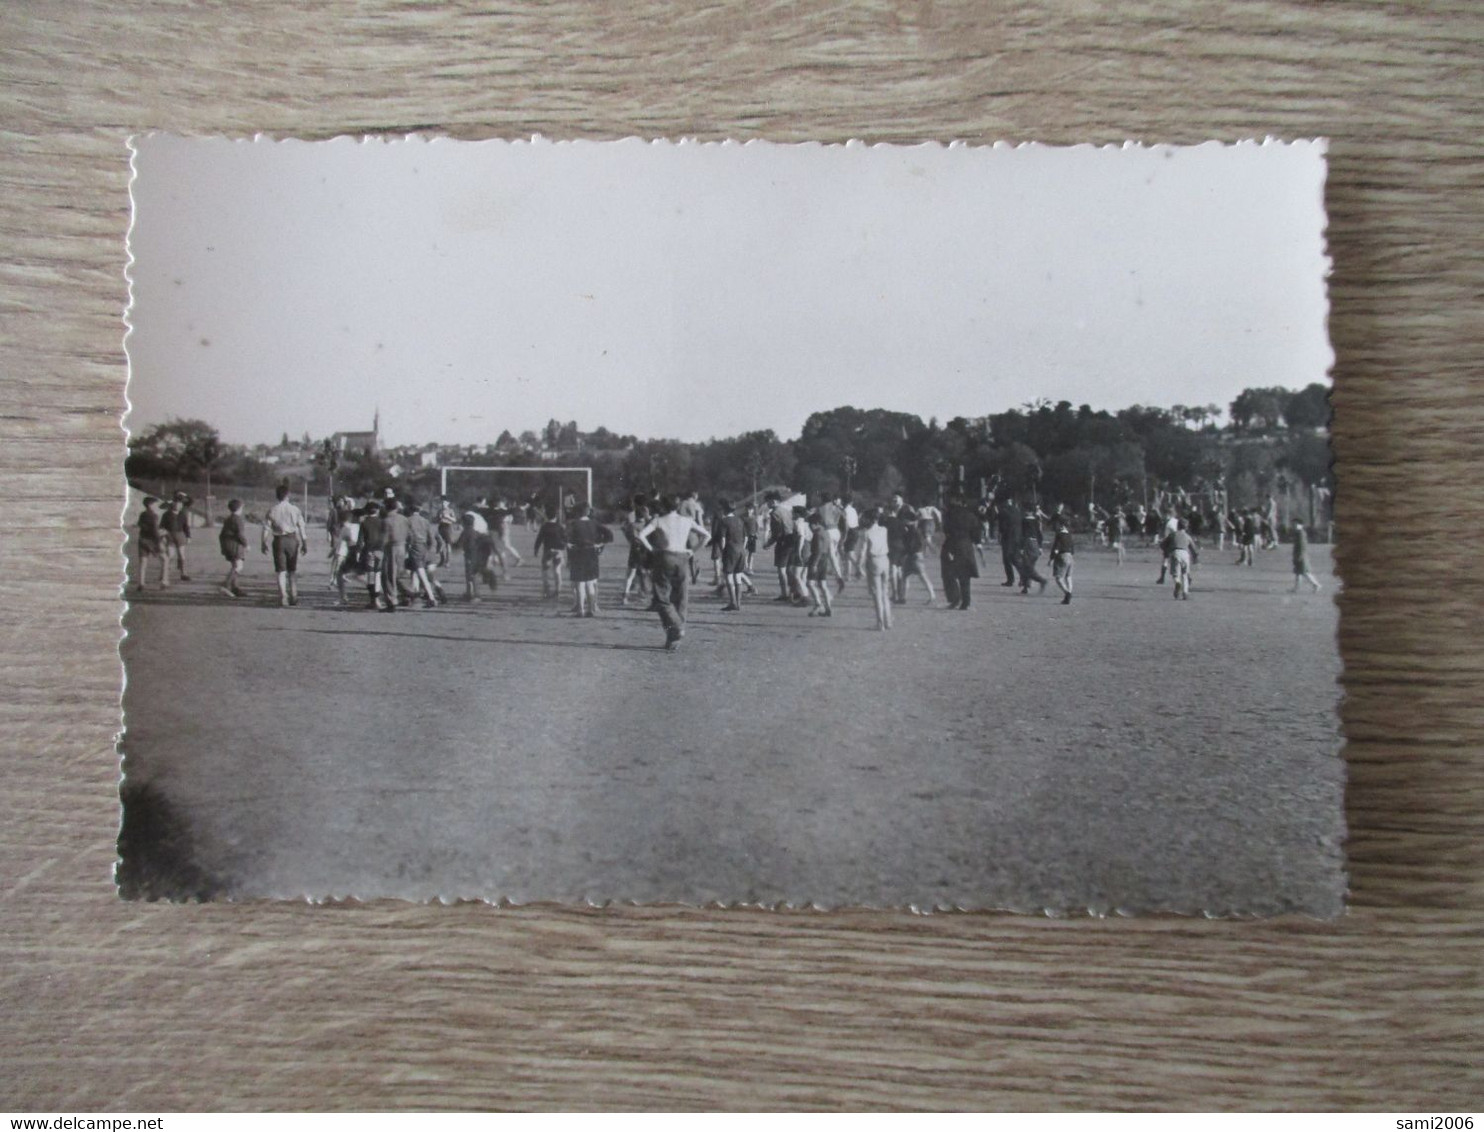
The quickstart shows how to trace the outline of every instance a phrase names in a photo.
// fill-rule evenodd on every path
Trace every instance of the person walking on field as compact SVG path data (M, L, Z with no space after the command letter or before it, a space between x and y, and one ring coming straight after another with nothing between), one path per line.
M930 504L917 508L917 521L921 537L922 546L924 553L929 552L933 549L933 535L942 529L943 515L937 506Z
M1018 583L1028 585L1021 575L1022 514L1014 499L1005 499L997 510L997 532L1000 545L1004 572L1006 580L1002 583L1002 587L1015 587Z
M899 589L900 601L906 603L908 582L914 577L919 578L927 591L927 604L931 605L937 596L925 569L925 560L928 547L921 522L916 519L909 519L901 524L902 556Z
M887 530L879 521L879 513L874 508L862 515L860 528L866 583L873 600L878 630L885 631L892 628L892 586L889 535Z
M791 511L786 509L779 494L771 491L766 493L768 534L763 548L773 547L774 553L774 564L781 592L774 602L792 602L796 597L791 593L788 567L793 536L793 523Z
M542 577L542 597L555 599L561 595L561 571L565 562L567 550L566 529L556 518L549 518L544 522L537 535L533 552L540 557ZM499 555L497 539L494 552ZM492 527L492 537L496 534Z
M466 601L475 602L480 600L479 585L481 580L488 582L493 593L495 577L489 567L492 550L487 525L475 511L469 510L461 516L459 528L450 545L460 549L463 557Z
M1125 559L1124 536L1125 525L1123 508L1117 507L1111 514L1107 522L1107 529L1110 548L1115 551L1118 565L1123 566Z
M425 608L435 608L442 598L441 587L435 583L431 571L436 568L437 536L434 527L422 513L420 504L415 499L409 499L406 504L409 532L407 548L407 566L412 579L412 587L415 594L420 593L423 599Z
M748 553L748 535L745 521L737 515L730 501L724 499L719 502L718 509L720 513L716 522L714 538L720 547L722 578L726 590L727 604L722 607L723 612L739 611L741 593L746 576L745 569Z
M1243 511L1240 520L1240 545L1238 565L1255 566L1254 552L1258 537L1259 529L1258 519L1255 511L1249 508Z
M349 512L347 517L336 524L335 540L331 549L332 563L331 567L332 583L338 594L337 604L343 607L347 605L346 584L347 576L358 569L357 548L359 541L362 513L358 510Z
M825 533L825 538L828 544L829 568L837 583L837 592L842 591L846 583L841 558L841 550L844 526L844 510L838 494L825 494L818 511Z
M950 497L942 522L944 541L939 555L945 599L950 609L967 610L970 606L972 579L979 576L977 540L981 526L980 517L960 492Z
M1189 531L1186 520L1179 519L1175 529L1166 536L1161 545L1162 552L1168 557L1174 584L1174 598L1188 601L1191 585L1191 570L1199 545Z
M1171 566L1168 553L1162 551L1172 533L1184 524L1177 516L1172 509L1167 517L1161 530L1159 544L1162 549L1161 571L1156 584L1163 584Z
M878 512L878 525L884 528L888 537L891 592L892 601L899 604L905 602L905 583L903 567L907 552L908 528L915 526L915 515L905 504L903 496L899 493L893 493L886 510Z
M514 518L514 512L503 497L499 502L498 510L499 522L494 528L498 538L502 570L504 574L506 561L512 559L516 567L522 566L523 558L516 550L511 540L511 534Z
M385 547L385 504L371 500L365 505L356 544L356 554L368 592L368 607L374 610L381 609L389 611L395 608L394 603L386 601L383 589L383 559Z
M1036 565L1041 555L1043 534L1042 522L1046 517L1034 500L1028 500L1022 513L1020 551L1021 595L1028 594L1032 582L1039 584L1039 593L1044 593L1049 580L1037 572Z
M629 605L630 595L637 583L640 599L647 595L650 567L647 553L636 539L637 531L649 521L650 513L644 495L635 495L632 500L632 508L625 516L621 525L628 547L627 566L621 603L624 607Z
M1074 542L1067 520L1063 517L1057 517L1050 556L1054 580L1064 594L1062 605L1071 604L1073 591Z
M148 564L151 558L160 562L160 584L162 589L169 589L169 558L161 546L160 515L156 509L160 501L156 497L146 496L143 500L143 508L137 520L138 534L136 544L138 552L138 573L136 579L136 591L142 592L145 588Z
M290 489L288 483L280 483L276 489L277 501L268 513L263 526L261 552L268 553L270 540L276 578L282 607L296 606L298 602L296 574L300 551L307 546L307 535L304 516L300 510L289 498Z
M452 546L459 534L461 524L459 514L451 499L446 495L440 495L435 518L439 541L439 554L437 564L440 568L450 566Z
M476 504L476 511L482 511L491 536L492 555L499 568L500 578L507 578L511 558L515 560L515 565L520 565L522 560L511 544L509 537L510 526L513 521L513 514L504 497L497 497L494 501L484 500Z
M164 550L167 557L174 556L180 581L190 581L190 576L187 571L186 548L191 536L189 515L190 495L177 491L159 521Z
M795 595L793 604L800 607L809 604L807 572L812 538L807 508L796 504L792 509L792 536L788 561L788 571L792 590Z
M750 593L758 592L751 580L754 560L758 545L759 524L756 507L752 502L745 506L742 518L745 535L745 555L742 572L742 576L747 578L747 587Z
M698 527L704 524L704 510L699 500L699 492L691 488L677 504L677 513L684 517L691 519ZM700 567L698 559L693 553L689 561L690 581L692 585L699 583Z
M223 522L219 537L219 546L222 554L229 564L229 570L220 588L224 595L237 598L245 595L238 585L239 574L245 565L248 544L246 523L242 513L243 505L241 500L233 498L228 504L228 515Z
M575 601L574 616L592 618L599 612L597 590L600 573L600 555L603 547L614 540L612 532L591 517L592 506L584 502L576 505L574 519L568 523L566 531L568 550L569 575L573 584Z
M410 602L410 596L404 595L403 575L407 566L407 547L412 531L410 519L394 497L388 504L384 520L383 590L392 609Z
M809 517L811 534L806 572L806 582L811 602L810 616L832 617L832 608L829 591L829 576L834 563L834 555L823 516L816 510Z
M843 591L845 579L861 579L864 575L862 563L863 550L860 539L860 514L854 504L852 496L846 495L841 498L842 549L844 568L839 588Z
M721 543L719 525L721 515L719 509L713 516L710 522L711 539L710 550L710 556L712 567L712 589L715 594L724 594L726 589L722 574L721 551Z
M657 609L665 634L665 650L675 652L684 635L688 608L688 590L691 560L694 554L688 543L695 536L703 547L710 540L709 531L691 517L677 513L674 497L662 496L659 505L659 514L637 532L637 538L651 554L653 563L652 578Z
M1296 521L1293 525L1293 567L1294 579L1293 593L1299 592L1301 581L1307 581L1313 588L1314 593L1320 592L1321 586L1313 575L1309 557L1309 542L1307 532L1303 524Z

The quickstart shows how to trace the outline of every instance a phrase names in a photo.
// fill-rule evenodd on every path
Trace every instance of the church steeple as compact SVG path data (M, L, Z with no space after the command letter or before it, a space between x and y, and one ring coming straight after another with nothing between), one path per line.
M380 427L379 404L375 410L373 421L372 442L372 451L377 452L380 448Z

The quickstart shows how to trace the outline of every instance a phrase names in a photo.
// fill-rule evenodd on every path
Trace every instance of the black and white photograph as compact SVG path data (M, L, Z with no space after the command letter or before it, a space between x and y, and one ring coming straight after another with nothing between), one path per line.
M901 145L347 138L315 141L143 135L132 140L121 763L120 895L140 900L363 899L1007 911L1064 915L1340 916L1346 892L1330 405L1324 141L1244 140L1185 146Z

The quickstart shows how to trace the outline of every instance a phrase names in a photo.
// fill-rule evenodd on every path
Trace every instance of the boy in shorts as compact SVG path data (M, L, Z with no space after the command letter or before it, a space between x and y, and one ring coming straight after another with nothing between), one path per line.
M190 581L186 563L186 547L190 539L189 508L191 497L183 492L176 492L167 508L160 518L161 540L167 559L172 556L176 559L178 577L183 581Z
M303 514L289 498L289 488L287 482L279 484L276 490L277 501L267 514L262 530L261 551L268 554L270 541L281 606L288 607L298 605L297 582L297 565L300 552L308 545Z
M792 538L788 558L788 575L793 596L792 604L801 607L809 604L808 567L812 545L812 537L807 508L796 504L792 509Z
M1313 575L1308 552L1308 535L1303 524L1296 521L1293 525L1293 567L1294 579L1293 593L1299 592L1301 581L1307 581L1313 588L1314 593L1320 592L1321 586Z
M1191 571L1199 544L1189 532L1186 520L1179 519L1174 530L1163 539L1161 547L1169 561L1174 584L1174 597L1179 600L1188 600L1190 589Z
M713 546L720 557L722 578L728 602L721 609L726 612L740 610L740 599L742 587L746 580L745 567L748 554L746 526L744 519L737 515L730 501L724 499L719 502L719 515L713 527Z
M219 537L219 545L222 554L229 564L229 569L220 590L225 595L236 599L245 595L238 585L239 575L245 564L248 543L246 523L242 513L242 500L233 498L228 503L228 515L223 522Z
M336 524L335 540L331 550L332 560L332 584L338 593L337 604L343 608L348 605L346 590L347 576L359 571L358 549L363 511L358 509L348 511Z
M908 583L914 577L920 579L927 591L927 604L931 605L935 600L935 590L925 571L924 560L927 547L923 529L919 521L911 520L903 523L901 531L902 558L899 590L901 602L905 603Z
M1054 535L1050 551L1053 579L1064 595L1062 605L1071 604L1073 589L1074 542L1067 520L1059 515L1054 524Z
M567 545L566 531L563 524L553 518L544 523L537 535L534 552L540 556L542 579L542 597L552 599L560 598L562 585L561 572L566 559ZM496 542L496 555L500 551Z
M160 516L156 509L160 501L156 497L146 496L143 501L143 509L137 520L138 573L136 579L136 591L142 592L145 588L148 562L152 559L160 561L161 589L169 589L169 563L161 545Z
M413 592L422 596L425 608L436 608L440 595L431 575L436 559L436 536L433 526L422 513L421 506L415 499L408 499L406 504L409 532L407 547L407 564Z
M809 616L832 617L832 610L828 580L834 565L834 556L825 522L818 510L808 516L811 536L806 567L806 581L811 604Z
M459 532L453 537L452 544L462 550L464 568L466 600L473 602L481 600L479 594L479 582L484 579L494 591L496 577L488 567L493 551L487 525L481 530L482 518L470 509L462 515Z
M383 561L385 538L385 504L373 501L367 503L363 510L356 546L356 556L363 571L368 593L368 608L378 610L395 608L393 603L385 599L383 589Z
M637 583L640 599L648 594L648 581L649 567L648 554L636 538L637 531L648 523L651 516L643 495L635 495L632 500L632 508L624 517L621 527L628 545L625 580L621 604L627 606L630 600L630 595Z
M745 557L742 573L744 577L750 576L753 568L753 560L757 549L758 541L759 524L756 511L756 507L752 504L747 504L744 509L742 519L745 535ZM750 592L757 592L749 577L747 583Z
M444 495L439 497L439 502L436 514L436 523L439 540L439 552L437 562L438 567L445 567L450 564L452 547L460 528L460 518L457 510L448 496Z

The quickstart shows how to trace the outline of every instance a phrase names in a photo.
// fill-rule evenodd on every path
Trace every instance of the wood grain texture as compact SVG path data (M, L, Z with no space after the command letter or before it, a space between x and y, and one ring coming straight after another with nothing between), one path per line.
M402 4L206 5L19 1L0 7L0 465L9 498L0 513L0 653L7 817L0 831L0 1106L52 1111L210 1107L727 1106L1466 1108L1483 1096L1484 643L1480 643L1484 502L1477 480L1484 422L1483 9L1478 3L856 4L504 4L483 9ZM1353 912L1339 923L1046 920L1019 917L404 906L134 906L112 896L121 474L123 243L128 220L126 136L145 129L308 136L432 129L466 137L525 135L1103 141L1329 135L1335 392Z

